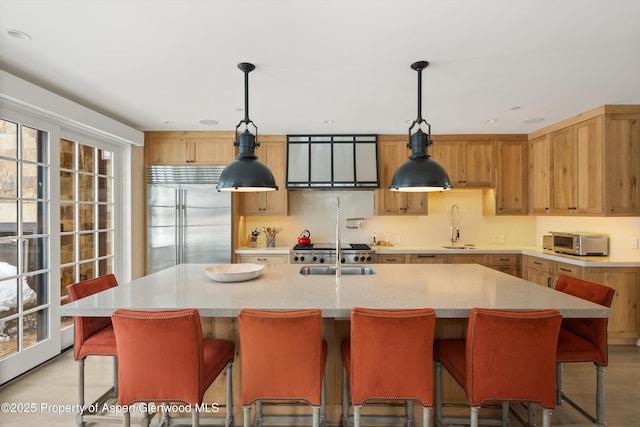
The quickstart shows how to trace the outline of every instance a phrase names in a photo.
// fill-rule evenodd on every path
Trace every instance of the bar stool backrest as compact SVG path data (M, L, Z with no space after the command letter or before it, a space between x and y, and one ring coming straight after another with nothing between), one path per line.
M567 318L562 320L562 328L592 343L598 350L598 354L593 361L604 367L608 364L607 337L607 332L608 318ZM557 291L563 292L606 307L611 307L615 292L613 288L565 275L561 275L558 280L556 286Z
M95 354L92 352L87 352L83 347L84 341L94 334L112 325L110 317L88 317L76 316L74 320L75 329L74 334L74 356L76 360L81 359L90 354ZM67 286L67 291L70 301L75 301L108 289L118 286L118 282L113 274L108 274L96 278L83 281ZM105 353L96 353L100 355ZM111 353L115 354L115 350Z
M368 399L384 399L417 400L424 406L429 407L433 406L433 345L435 325L435 311L429 308L400 311L396 312L362 308L353 308L351 314L351 335L350 356L351 366L346 368L350 371L350 382L352 401L354 405L361 405Z
M240 349L242 369L241 392L241 399L243 407L259 400L295 400L304 401L313 406L320 406L324 361L322 338L322 324L321 309L312 309L281 312L247 309L242 309L238 317L240 333Z
M196 309L154 312L118 309L114 312L112 317L118 351L119 366L118 375L119 381L118 402L123 405L129 405L136 402L181 402L187 404L196 405L201 403L204 393L209 385L205 380L202 332L199 313Z
M549 410L555 407L555 381L556 349L559 331L562 317L557 310L546 310L527 312L504 311L473 308L470 313L466 342L467 390L470 406L481 406L484 401L519 401L536 402Z

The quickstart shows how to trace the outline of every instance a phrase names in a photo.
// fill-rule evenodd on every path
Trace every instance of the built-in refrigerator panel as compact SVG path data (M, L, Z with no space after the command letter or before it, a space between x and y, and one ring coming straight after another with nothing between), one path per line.
M222 167L165 167L151 166L147 170L147 274L183 263L231 263L231 195L226 192L218 192L215 185Z

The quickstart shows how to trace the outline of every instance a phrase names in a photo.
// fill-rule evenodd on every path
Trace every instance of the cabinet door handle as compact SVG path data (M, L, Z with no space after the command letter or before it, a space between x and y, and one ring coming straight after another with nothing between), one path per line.
M537 261L532 262L537 265L542 265L542 263Z
M420 255L419 253L418 258L435 258L435 255L421 254Z
M560 270L566 272L573 272L573 270L560 267Z
M499 258L500 261L510 261L510 258Z
M266 258L258 258L255 260L260 261L265 261L265 263L268 259Z

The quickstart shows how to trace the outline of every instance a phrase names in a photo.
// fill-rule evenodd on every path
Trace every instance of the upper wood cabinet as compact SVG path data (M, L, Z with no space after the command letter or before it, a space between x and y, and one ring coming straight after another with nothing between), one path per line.
M145 165L168 165L173 166L196 165L226 165L234 159L234 148L233 144L235 133L227 131L222 132L208 131L195 131L157 132L145 132Z
M531 209L532 214L579 215L640 215L640 186L638 182L640 171L640 106L604 106L561 123L531 134L529 144L529 177Z
M404 135L380 135L378 140L380 189L376 190L374 194L376 215L427 215L428 211L428 204L427 193L399 192L388 190L392 178L397 168L409 158L411 152L407 147L408 137Z
M275 191L239 193L239 211L240 215L288 215L288 193L285 186L286 156L286 149L285 136L265 135L261 135L259 140L260 146L255 151L260 161L267 165L273 174L279 189Z
M530 213L535 214L546 214L550 213L551 205L552 177L553 163L550 134L548 134L530 140L528 143L528 151L529 165L528 170L529 200Z
M453 140L448 138L453 137L457 137L452 135L445 139L434 136L434 143L430 149L430 153L433 159L439 163L447 172L453 188L459 187L474 188L486 188L493 187L494 183L494 169L493 146L492 139L476 140Z
M495 141L494 151L495 159L495 189L491 190L484 190L484 196L486 201L488 197L487 192L493 192L493 199L489 198L489 201L493 200L493 206L487 206L486 202L483 207L485 214L489 211L497 215L528 215L527 184L527 142L523 137L520 140L501 140Z

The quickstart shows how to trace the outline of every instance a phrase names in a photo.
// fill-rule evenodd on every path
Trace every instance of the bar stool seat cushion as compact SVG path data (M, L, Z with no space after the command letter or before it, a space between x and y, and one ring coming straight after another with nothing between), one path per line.
M112 326L110 325L94 333L85 339L81 346L77 346L77 354L75 355L76 359L81 359L89 355L116 355L117 351L114 331Z
M210 384L213 382L226 366L228 362L234 360L235 347L233 341L212 339L203 339L203 357L205 370L203 380L205 384Z
M562 362L595 361L602 365L606 365L606 360L598 348L590 341L563 328L560 329L560 330L556 355L558 362Z

